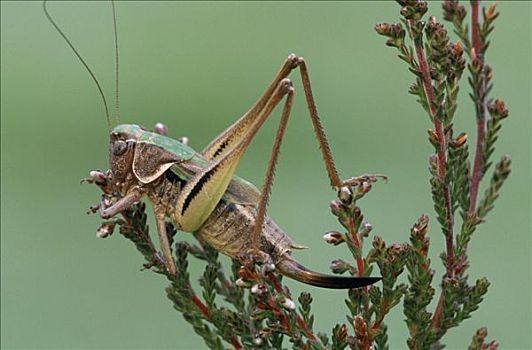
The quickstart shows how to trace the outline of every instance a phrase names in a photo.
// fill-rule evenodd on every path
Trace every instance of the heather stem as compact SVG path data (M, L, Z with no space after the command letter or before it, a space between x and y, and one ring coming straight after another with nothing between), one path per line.
M361 243L357 233L355 229L353 219L349 217L348 222L348 229L354 244L356 248L361 249ZM364 276L364 262L362 256L358 256L356 259L357 267L357 275L360 277ZM367 291L366 287L363 288Z
M447 275L452 277L453 271L453 218L449 186L446 182L446 141L442 122L436 116L436 112L434 109L434 94L432 86L430 72L425 56L423 48L421 43L414 40L415 44L415 49L418 60L422 83L425 94L427 98L427 102L431 119L434 124L436 133L438 140L438 149L437 153L438 163L438 174L443 184L443 190L446 212L446 220L447 224L446 235L447 267ZM410 27L414 25L414 20L409 20Z
M296 321L298 325L301 329L302 331L308 339L314 342L318 341L317 337L316 337L313 333L307 326L305 322L299 313L295 312L296 317ZM285 291L281 283L277 277L270 273L267 277L272 283L277 293L281 293Z
M348 224L348 230L354 245L357 249L362 250L362 243L360 240L355 228L354 222L352 217L349 217L347 222ZM361 255L356 257L357 269L357 273L358 277L363 277L365 272L364 269L364 261ZM368 302L364 302L364 310L368 311L369 307ZM368 293L368 289L366 285L363 289L366 294Z
M471 26L472 44L475 51L478 56L481 56L480 29L479 20L479 14L478 16L479 8L479 0L471 0Z
M436 116L436 112L434 109L434 95L429 68L425 56L422 43L412 38L414 42L416 54L418 61L422 84L427 99L427 103L431 119L433 121L438 141L437 157L438 161L438 174L443 184L443 192L445 204L447 226L445 238L446 238L446 256L447 260L446 273L448 277L453 276L453 263L454 259L453 252L453 218L449 186L446 181L446 144L445 135L442 122ZM438 329L443 309L443 304L445 299L445 295L442 289L438 302L438 305L434 313L431 326ZM412 28L415 24L414 19L407 21ZM411 36L414 32L410 29Z
M475 213L477 202L478 193L480 182L482 175L482 156L485 134L485 120L482 112L477 115L477 129L476 146L474 162L474 166L472 175L470 187L470 201L469 214L471 215Z
M381 312L381 316L373 323L372 327L371 327L373 331L377 331L380 327L385 318L386 312ZM382 311L383 310L387 310L385 309L388 308L388 302L386 301L384 301L381 306Z
M435 329L439 328L439 324L443 311L443 306L445 299L444 293L443 290L442 290L440 295L438 301L436 308L434 312L431 324L431 328Z

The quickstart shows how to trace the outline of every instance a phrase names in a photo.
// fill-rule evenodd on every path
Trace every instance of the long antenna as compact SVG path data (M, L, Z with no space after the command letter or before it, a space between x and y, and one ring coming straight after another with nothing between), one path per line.
M115 48L115 113L116 111L115 119L117 124L121 123L120 122L120 118L119 97L119 53L118 44L117 23L117 19L114 0L111 0L112 11L113 15L113 26L114 30Z
M112 126L110 118L109 113L107 102L101 86L97 79L95 75L84 60L68 38L52 18L47 9L47 0L43 0L43 9L47 18L54 27L63 38L75 54L88 72L96 85L101 96L105 110L106 118L109 130L111 130Z

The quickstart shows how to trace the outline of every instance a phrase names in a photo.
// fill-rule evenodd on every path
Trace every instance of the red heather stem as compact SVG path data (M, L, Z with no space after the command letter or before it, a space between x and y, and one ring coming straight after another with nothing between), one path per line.
M296 314L296 321L298 325L306 336L311 340L313 341L317 341L317 339L313 333L308 329L306 324L302 317L298 314Z
M195 295L193 295L192 298L193 303L196 305L205 318L209 318L209 311L205 304Z
M437 306L433 315L431 326L434 330L435 329L439 328L439 324L443 311L443 304L445 300L443 289L438 300Z
M477 115L477 126L476 147L473 172L471 180L470 189L470 201L469 214L474 214L476 209L477 203L478 192L482 173L482 155L484 146L485 130L485 123L484 116L480 117L480 119Z
M268 273L267 277L274 286L274 288L278 294L283 292L283 288L276 276L271 273Z
M209 317L209 311L206 305L195 295L192 296L192 301L196 306L204 317L208 319ZM242 346L234 335L230 337L231 344L237 349L242 349ZM121 212L121 215L126 223L132 227L133 227L132 223L127 217L124 212ZM157 252L150 239L148 242L153 252ZM146 237L147 233L139 229L138 232L142 235ZM164 263L158 259L160 265L164 266ZM153 256L157 258L157 254L154 253Z
M240 344L238 340L235 336L231 336L230 339L232 344L235 348L236 349L242 349L242 345Z
M195 295L192 296L192 301L196 306L197 307L204 317L208 319L210 317L208 307ZM233 346L237 349L242 349L242 346L234 335L230 336L230 340Z
M357 232L355 232L354 227L354 223L352 218L348 218L348 225L350 234L354 244L357 249L361 249L361 242L358 236ZM357 275L361 278L364 274L364 262L362 256L358 256L356 259L357 267ZM365 290L367 290L366 287Z
M360 252L362 248L362 245L354 226L354 222L352 217L350 216L347 221L348 225L348 230L354 245ZM361 255L356 258L357 268L357 273L358 277L362 277L364 274L364 263L363 259ZM364 305L364 309L367 311L369 308L367 301ZM368 289L366 285L363 289L368 294Z
M268 299L268 303L264 307L272 311L274 315L279 321L281 325L281 327L288 331L289 329L289 323L287 318L277 306L277 305L274 298L272 297Z
M471 26L472 44L478 56L481 52L480 37L479 12L479 0L471 0Z
M435 127L436 134L438 139L438 148L437 152L438 166L438 174L443 184L444 199L445 203L447 228L446 240L447 260L447 273L450 277L453 273L453 263L454 259L453 254L453 218L451 206L450 190L448 186L445 182L446 175L446 171L445 167L446 163L446 141L442 122L436 118L436 113L434 109L434 97L429 68L425 58L423 47L416 45L415 49L418 60L422 83L427 99L430 115ZM409 20L410 25L413 25L413 21Z
M477 204L478 191L482 174L482 155L484 146L485 132L485 117L484 113L485 109L485 101L484 100L478 101L480 108L476 107L477 117L477 128L476 147L473 170L470 187L470 201L469 214L474 214ZM483 60L483 54L480 39L479 10L479 0L471 0L471 31L473 51L471 59L473 60L477 59Z
M317 339L315 335L309 330L305 322L301 316L296 312L296 321L299 326L303 332L307 337L309 339L313 341L317 341ZM272 282L277 293L279 293L283 292L283 288L281 284L277 278L271 273L268 274L268 279Z
M438 174L443 184L443 191L445 204L447 229L446 240L446 255L447 259L446 274L450 277L454 275L453 266L454 257L453 248L453 217L451 205L450 191L448 186L445 181L446 175L446 143L444 129L441 121L437 119L433 104L434 100L434 95L429 68L427 63L422 45L415 44L415 49L421 75L421 79L426 96L430 115L435 127L436 134L438 139L438 148L437 152L438 166ZM445 295L442 289L438 302L438 305L434 313L431 326L438 329L443 310L443 304L445 299ZM409 20L410 27L413 27L415 24L414 20ZM412 29L408 32L412 33ZM413 37L413 41L416 42Z
M384 300L382 304L381 305L381 314L379 318L373 323L372 330L376 331L377 330L380 328L380 325L383 321L386 314L384 311L385 311L388 306L388 300Z

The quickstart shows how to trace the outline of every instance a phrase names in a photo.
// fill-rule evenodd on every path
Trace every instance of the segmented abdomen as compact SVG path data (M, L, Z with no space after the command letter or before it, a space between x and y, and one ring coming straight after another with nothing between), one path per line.
M253 233L256 215L256 209L254 205L227 203L222 199L213 212L197 233L199 237L206 241L218 251L224 254L234 258L240 253L248 253L253 247ZM260 251L266 253L271 256L274 262L278 261L294 247L294 243L290 239L271 219L267 217L264 223L263 230L260 239Z

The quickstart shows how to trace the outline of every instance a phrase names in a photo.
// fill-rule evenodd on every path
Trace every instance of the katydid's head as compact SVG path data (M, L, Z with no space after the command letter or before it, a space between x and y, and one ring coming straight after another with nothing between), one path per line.
M142 131L140 127L136 125L128 125L122 124L115 127L110 133L109 152L109 164L112 175L113 183L117 190L127 189L131 183L135 179L132 171L136 144Z
M167 170L174 164L180 161L188 155L189 159L191 153L185 145L171 151L171 147L177 142L161 134L161 130L155 128L155 132L151 132L137 125L129 124L122 124L117 126L110 132L109 155L110 169L112 173L113 183L116 189L121 192L125 192L132 186L139 184L147 184L152 182L159 178Z

